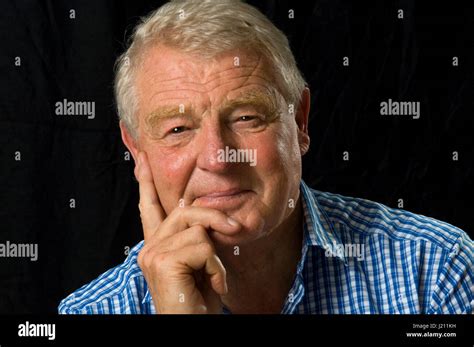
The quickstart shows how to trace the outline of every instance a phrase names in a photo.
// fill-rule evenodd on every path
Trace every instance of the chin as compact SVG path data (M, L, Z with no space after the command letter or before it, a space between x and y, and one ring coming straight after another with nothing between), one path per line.
M235 235L230 236L220 233L213 231L210 232L209 235L211 239L214 243L217 248L224 248L237 246L241 246L252 242L259 238L260 235L251 232L244 229L239 233Z

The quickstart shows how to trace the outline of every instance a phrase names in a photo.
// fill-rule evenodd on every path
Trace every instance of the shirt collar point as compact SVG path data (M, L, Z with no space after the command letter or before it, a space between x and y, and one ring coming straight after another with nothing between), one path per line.
M151 295L148 289L147 290L143 299L141 303L144 304L150 302L152 298L151 299Z

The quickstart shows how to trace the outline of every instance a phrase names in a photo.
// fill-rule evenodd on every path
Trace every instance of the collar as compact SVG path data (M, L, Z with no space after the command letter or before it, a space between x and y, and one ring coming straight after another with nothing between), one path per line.
M321 207L313 190L307 186L303 180L301 180L300 187L304 217L304 239L303 248L310 246L323 248L327 255L339 258L342 261L347 265L347 261L344 256L343 252L337 252L338 249L344 249L344 245L341 240L340 236L336 232L333 224L325 212Z

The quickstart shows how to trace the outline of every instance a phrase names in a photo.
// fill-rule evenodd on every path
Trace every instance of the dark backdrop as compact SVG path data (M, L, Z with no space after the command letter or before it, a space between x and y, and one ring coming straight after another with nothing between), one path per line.
M0 8L0 242L39 243L39 260L0 258L0 313L55 312L60 298L124 260L127 249L142 239L137 206L137 184L133 178L133 165L120 138L112 91L114 59L124 50L124 40L139 18L159 6L161 2L138 0L132 2L100 1L24 1L2 0ZM473 184L473 147L474 113L473 56L474 10L447 1L436 5L411 1L376 1L369 3L330 0L298 3L266 0L249 2L258 7L288 35L299 65L312 90L311 149L304 159L304 178L313 188L374 200L396 208L402 198L404 209L443 220L460 227L472 235L474 205L469 194ZM380 116L379 104L389 98L401 101L420 101L421 119L404 116ZM96 113L94 120L81 116L56 116L54 104L65 98L71 101L95 101ZM293 8L295 19L288 18L288 10ZM343 66L343 56L349 57L349 66ZM343 151L349 152L349 161L343 161ZM404 19L398 19L398 9L403 9ZM453 57L459 57L459 66L453 66ZM453 151L458 152L458 160L453 160Z

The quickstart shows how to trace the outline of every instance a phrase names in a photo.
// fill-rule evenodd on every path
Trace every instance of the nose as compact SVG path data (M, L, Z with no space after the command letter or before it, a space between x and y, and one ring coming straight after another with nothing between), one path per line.
M230 167L232 163L225 162L219 154L220 150L224 150L226 146L232 147L232 141L231 136L222 124L216 119L211 119L209 118L202 122L200 131L195 142L197 154L197 167L203 170L215 173L225 173Z

